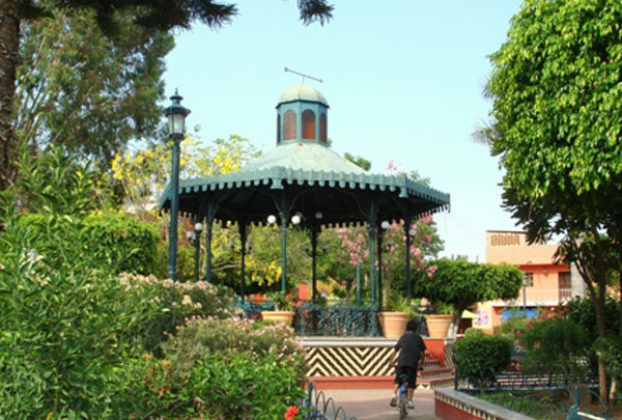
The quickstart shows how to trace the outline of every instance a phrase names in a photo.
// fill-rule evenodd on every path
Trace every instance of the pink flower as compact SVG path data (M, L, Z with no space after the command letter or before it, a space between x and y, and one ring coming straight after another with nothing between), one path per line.
M516 337L519 338L521 337L522 333L520 330L517 330L515 334Z
M516 371L520 371L520 365L519 363L515 363L514 367Z
M430 266L427 271L427 274L428 278L432 278L437 270L438 268L438 266Z
M535 343L534 344L534 348L536 349L540 348L540 344L541 343L537 342Z

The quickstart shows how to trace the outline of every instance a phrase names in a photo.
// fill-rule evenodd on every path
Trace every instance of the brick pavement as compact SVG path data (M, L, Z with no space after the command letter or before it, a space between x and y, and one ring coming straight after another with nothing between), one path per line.
M342 406L345 410L349 418L356 416L357 420L383 420L398 419L399 415L397 409L389 406L391 391L384 389L358 389L356 390L328 390L324 391L327 398L332 397L335 402L337 407ZM434 394L432 390L416 390L414 400L415 410L410 410L407 419L416 420L439 420L434 415Z

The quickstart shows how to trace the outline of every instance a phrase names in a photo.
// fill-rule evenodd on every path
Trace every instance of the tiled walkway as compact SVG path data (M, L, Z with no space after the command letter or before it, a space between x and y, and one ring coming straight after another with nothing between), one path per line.
M399 415L397 409L389 406L391 391L373 389L371 390L328 390L324 391L327 398L332 396L337 406L342 406L345 410L348 418L355 417L359 420L375 420L398 419ZM416 390L414 400L415 409L410 411L407 419L418 420L434 420L439 419L434 416L434 394L432 390Z

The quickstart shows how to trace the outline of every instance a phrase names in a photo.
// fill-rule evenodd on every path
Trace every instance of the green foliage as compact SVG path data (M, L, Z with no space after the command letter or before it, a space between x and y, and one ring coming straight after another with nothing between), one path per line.
M583 299L578 297L564 304L563 311L564 317L580 325L583 329L587 337L590 342L595 342L598 337L598 331L594 327L596 324L596 315L592 301L589 299ZM604 309L606 333L610 336L615 336L619 334L620 312L620 308L618 302L611 298L606 298Z
M491 126L486 131L494 155L498 155L504 174L502 183L504 204L516 220L526 228L529 240L547 239L553 235L560 237L562 245L559 256L569 263L574 262L586 285L596 308L598 333L601 338L606 336L604 306L610 254L617 257L612 267L622 267L622 170L621 137L622 119L618 118L622 111L622 90L620 86L619 69L622 62L622 36L620 31L622 3L616 0L555 0L549 1L525 0L518 14L513 18L507 41L490 57L494 67L487 91L493 99ZM600 396L606 400L607 377L600 377Z
M294 295L286 293L281 291L277 292L272 292L267 294L267 300L274 303L275 307L275 310L280 311L288 311L293 310L295 303L296 298Z
M146 354L141 357L131 358L123 360L121 364L111 370L108 377L103 394L110 400L106 411L102 418L120 419L139 418L149 418L159 414L164 415L174 414L174 407L178 402L175 395L170 392L170 363L166 360L160 360Z
M304 355L290 328L238 320L208 318L189 321L186 326L179 329L175 337L164 344L164 355L170 363L172 388L179 390L178 400L183 409L183 401L191 413L205 415L214 419L245 418L269 419L280 418L285 411L286 406L297 403L303 395L302 387L305 375Z
M480 334L471 334L469 336L457 341L455 345L456 375L461 378L465 378L472 384L483 389L493 380L495 374L506 368L510 364L513 345L512 340L505 337L487 336Z
M622 381L622 342L618 339L609 337L602 339L598 339L594 347L599 358L604 362L607 373L619 381Z
M237 320L229 318L221 320L212 317L205 319L186 320L186 325L178 330L174 338L164 343L164 353L167 359L171 361L175 368L174 373L175 377L184 380L189 376L192 368L205 354L216 353L226 355L233 355L241 352L253 354L262 357L274 353L278 355L281 361L289 363L296 368L297 376L301 381L304 376L304 359L301 346L294 338L291 328L280 325L271 325Z
M76 157L62 148L50 147L49 150L34 157L27 151L24 151L14 163L17 170L17 178L10 194L20 198L20 210L28 210L34 212L49 212L57 214L85 215L97 209L105 204L105 200L98 190L99 174L94 171L90 161L79 161Z
M555 317L546 319L530 321L524 332L520 333L519 343L527 353L520 361L520 371L533 372L552 371L563 375L569 383L573 383L581 380L585 374L584 369L579 362L583 361L590 344L588 340L584 329L578 324L569 320Z
M417 296L426 298L436 303L438 301L452 305L460 315L464 309L478 302L496 299L509 299L517 297L522 283L522 273L516 267L510 266L472 263L467 261L442 259L434 263L437 268L432 276L421 273L416 276L413 289Z
M361 156L355 156L349 153L345 153L344 158L353 163L361 168L366 171L369 171L371 167L371 162Z
M115 153L133 139L140 137L155 138L161 118L161 108L157 103L163 100L164 84L161 78L165 68L164 58L174 45L173 35L161 30L148 30L133 22L134 16L130 13L116 13L115 20L119 28L113 41L99 30L94 11L85 9L71 11L55 9L52 0L37 2L51 12L48 18L29 21L23 25L20 53L21 63L17 68L16 117L15 127L20 137L33 150L44 149L49 145L60 145L77 154L88 155L107 164Z
M589 343L601 343L591 347L587 354L591 369L595 375L597 371L598 356L597 351L603 356L607 355L609 347L606 343L610 340L620 340L619 332L620 312L619 304L613 298L607 298L603 309L604 311L605 328L607 339L599 338L599 334L598 329L594 327L597 322L597 318L592 301L589 299L576 298L567 302L563 309L563 314L565 318L581 326Z
M189 381L182 391L196 403L194 408L197 413L209 413L209 419L246 419L269 420L282 418L288 407L299 403L305 394L294 366L280 360L277 355L271 354L261 357L256 355L238 354L227 356L215 353L204 357L192 370Z
M154 224L140 221L134 216L121 213L101 213L89 215L76 221L79 231L72 231L60 232L64 241L74 241L80 244L91 259L99 259L98 264L107 264L116 272L131 272L143 274L148 274L156 271L156 250L161 238L157 228ZM42 254L54 253L60 244L49 241L49 233L48 215L40 214L22 214L19 219L19 223L25 227L29 227L33 249ZM78 233L79 237L72 237L74 233Z
M478 328L467 328L464 334L465 337L483 337L485 336L484 331Z
M494 328L494 335L503 335L512 338L516 337L518 332L520 335L526 328L530 321L526 316L518 314L510 317L501 324Z
M10 206L6 206L5 231L0 237L0 286L0 317L3 331L0 337L0 375L4 378L0 386L0 412L11 418L44 418L48 415L60 418L84 416L104 417L108 409L108 401L104 392L112 370L121 365L126 357L141 353L142 320L151 318L159 309L148 295L126 291L115 279L109 267L84 252L83 244L76 240L82 233L81 219L74 216L48 213L44 219L47 240L54 245L53 251L45 254L35 251L31 227L18 222Z
M150 296L158 311L148 318L141 320L140 329L140 335L146 351L160 356L162 353L160 345L191 319L210 317L221 319L241 315L241 311L236 305L236 296L231 290L224 286L219 286L202 281L196 282L173 282L169 279L162 281L153 276L146 276L122 273L118 277L118 281L128 290L141 295Z

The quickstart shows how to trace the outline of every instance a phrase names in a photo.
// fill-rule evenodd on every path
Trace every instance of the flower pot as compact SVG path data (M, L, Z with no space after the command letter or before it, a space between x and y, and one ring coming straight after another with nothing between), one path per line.
M408 321L408 314L401 312L380 312L378 315L381 328L386 338L400 338L404 333L406 329L406 325Z
M443 315L440 314L436 315L424 315L428 329L429 337L436 338L446 338L450 325L452 321L452 315Z
M286 325L291 325L294 317L295 312L291 311L278 311L261 311L261 316L264 321L268 321L278 323L282 323Z

